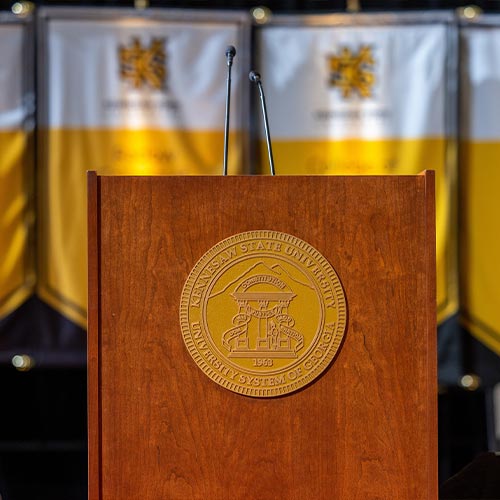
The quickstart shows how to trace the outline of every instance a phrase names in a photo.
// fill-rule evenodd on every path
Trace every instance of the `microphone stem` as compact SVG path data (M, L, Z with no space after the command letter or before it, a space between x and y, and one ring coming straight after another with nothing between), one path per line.
M227 82L226 99L226 111L225 120L224 143L224 151L223 170L223 174L225 177L228 173L228 167L227 163L228 159L228 149L229 127L230 103L231 78L231 71L232 65L228 64Z
M267 112L263 90L261 80L257 81L261 103L264 123L265 133L267 144L270 168L271 175L275 176L275 171L270 136L268 123Z

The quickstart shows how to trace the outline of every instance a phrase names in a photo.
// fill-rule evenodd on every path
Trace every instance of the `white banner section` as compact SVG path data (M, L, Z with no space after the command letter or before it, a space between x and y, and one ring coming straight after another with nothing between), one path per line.
M272 26L259 30L260 47L259 52L268 103L273 136L277 138L321 139L325 138L346 139L350 138L379 139L432 137L445 135L445 112L447 33L446 25L437 23L424 25L316 26Z
M49 94L48 127L118 128L139 129L149 128L191 130L223 130L224 120L226 61L225 52L227 45L237 45L241 36L238 24L218 23L153 21L149 19L118 19L103 21L75 19L49 20L48 53ZM236 64L233 76L233 90L232 129L242 129L241 90L241 71L236 71Z

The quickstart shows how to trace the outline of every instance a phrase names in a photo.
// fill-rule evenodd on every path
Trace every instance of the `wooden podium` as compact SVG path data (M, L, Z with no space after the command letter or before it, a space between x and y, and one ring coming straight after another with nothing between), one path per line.
M142 177L107 177L89 173L89 338L88 342L89 424L89 499L94 500L327 500L402 500L437 499L437 383L436 366L434 173L430 172L415 176L331 177L320 176ZM347 300L348 319L344 342L330 366L319 378L299 391L277 398L253 398L231 392L209 379L195 364L184 344L179 323L179 303L184 283L197 260L220 240L249 230L274 230L294 235L314 246L338 272Z

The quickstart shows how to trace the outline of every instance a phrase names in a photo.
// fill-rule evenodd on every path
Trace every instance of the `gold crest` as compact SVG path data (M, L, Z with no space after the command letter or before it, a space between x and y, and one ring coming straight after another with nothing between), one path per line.
M344 98L349 98L355 92L364 99L372 96L372 88L375 82L375 77L373 73L375 63L370 46L361 46L357 53L352 53L349 48L343 47L338 55L329 56L330 84L333 87L338 87L341 91Z
M129 46L120 45L118 50L120 67L120 75L121 79L130 83L134 88L139 89L147 86L154 89L161 90L165 89L166 85L166 61L165 38L152 38L149 47L143 47L139 38L134 37Z
M311 382L327 368L340 346L346 326L346 303L344 293L336 272L318 251L302 240L286 233L262 230L237 234L215 245L195 265L186 282L181 296L180 321L184 341L191 356L206 375L225 388L244 395L258 397L274 397L292 392Z

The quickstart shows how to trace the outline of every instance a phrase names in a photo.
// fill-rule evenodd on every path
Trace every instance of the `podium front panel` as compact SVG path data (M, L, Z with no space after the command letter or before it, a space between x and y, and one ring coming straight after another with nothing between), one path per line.
M434 176L428 172L419 176L345 177L242 177L110 177L89 174L89 494L90 500L161 499L239 500L368 499L415 500L437 498L437 390L436 361ZM267 229L292 234L316 248L336 270L345 292L348 313L345 337L332 363L315 381L295 392L275 398L248 397L228 390L209 379L192 359L183 341L179 319L179 305L184 283L197 261L215 244L237 233Z

